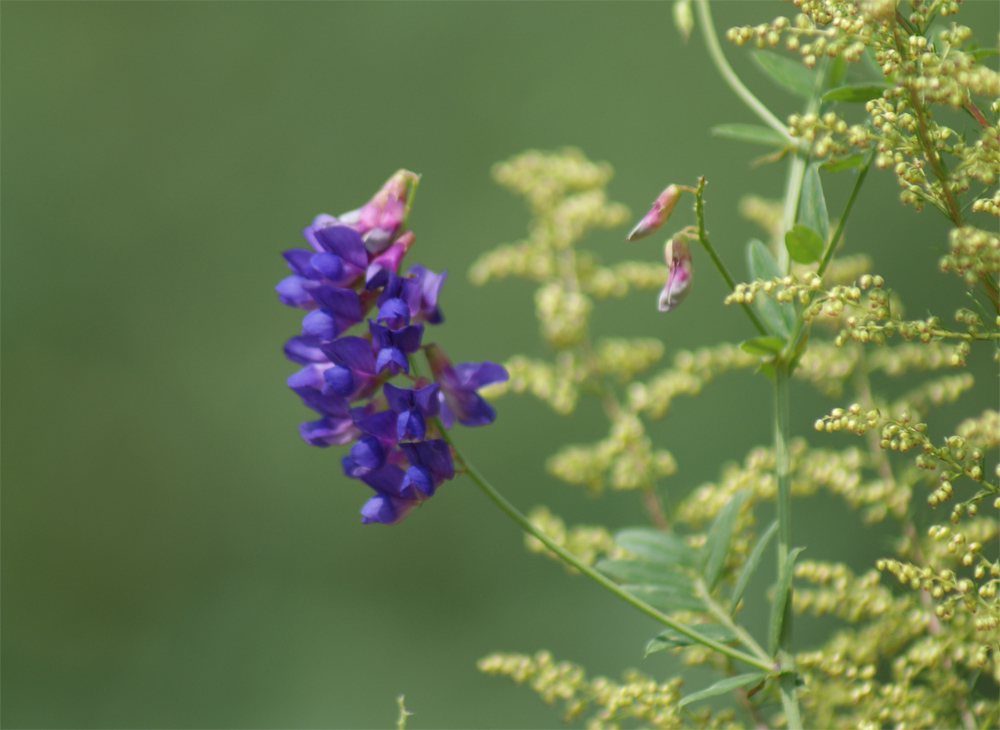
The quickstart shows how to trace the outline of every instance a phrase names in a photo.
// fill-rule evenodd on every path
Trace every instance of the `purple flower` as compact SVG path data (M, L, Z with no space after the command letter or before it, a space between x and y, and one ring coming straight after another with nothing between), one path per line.
M659 195L648 212L628 235L627 240L632 241L638 240L651 234L666 222L680 197L682 190L676 185L671 184Z
M349 328L363 319L361 304L358 294L352 289L324 285L316 287L310 294L321 307L306 314L302 322L302 334L316 336L321 341L330 341Z
M372 290L385 285L388 280L390 273L394 274L398 271L401 261L415 240L415 234L411 231L406 231L399 236L394 243L383 252L375 257L368 266L365 275L365 289Z
M387 367L391 375L395 375L402 371L409 373L409 365L407 354L414 352L419 348L423 330L422 324L404 326L394 330L379 324L373 320L368 320L372 339L373 348L377 356L376 363L376 372L379 373Z
M682 234L678 234L668 241L665 248L665 257L668 270L668 278L658 300L658 307L660 311L670 311L680 304L689 292L692 283L693 273L693 268L691 256L686 237Z
M452 367L447 357L435 342L426 347L427 358L435 378L441 388L441 419L445 428L450 428L456 418L462 424L468 426L485 425L494 422L496 415L495 409L474 391L491 383L506 381L509 377L505 367L491 361L475 362L464 362Z
M353 336L344 336L327 343L323 343L320 347L321 352L327 356L333 365L324 371L324 391L331 391L351 400L370 395L377 385L377 377L375 367L375 356L370 343L361 337Z
M410 465L406 470L401 485L401 492L409 497L408 489L415 488L428 497L433 495L437 487L444 481L454 478L454 468L449 446L446 442L440 439L400 444L401 448L405 454Z
M426 433L426 418L436 417L440 409L438 384L434 383L412 390L397 387L387 382L382 388L390 409L397 414L396 427L396 436L399 441L410 440L423 440Z
M362 523L367 524L373 523L394 524L400 521L418 504L418 500L409 500L395 497L390 494L378 493L366 502L361 511Z
M420 303L417 311L412 313L413 317L418 321L425 321L431 324L439 324L443 322L444 318L437 304L437 300L448 271L444 270L439 274L434 272L419 264L414 264L409 269L407 273L417 279L420 283L421 294Z
M326 362L326 356L319 346L320 342L317 337L306 335L298 335L290 338L286 343L284 347L284 352L287 358L295 362L302 364L307 364L313 362Z

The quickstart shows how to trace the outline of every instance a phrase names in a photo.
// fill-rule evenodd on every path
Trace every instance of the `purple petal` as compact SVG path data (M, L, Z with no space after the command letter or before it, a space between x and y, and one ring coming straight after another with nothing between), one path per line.
M393 331L393 338L397 347L403 351L410 353L414 352L419 348L423 331L423 324L416 324L407 326L397 330Z
M350 448L350 456L357 465L371 470L376 469L384 465L385 461L385 452L378 439L372 436L367 436L360 439Z
M443 392L439 392L438 399L440 409L440 413L439 417L442 424L445 429L450 429L454 424L455 420L455 416L448 404Z
M312 363L289 376L286 381L289 388L295 389L306 387L313 388L318 390L322 388L324 383L324 371L328 370L330 366Z
M396 375L401 371L409 373L409 363L406 354L401 350L395 347L384 347L379 352L376 362L376 372L380 373L384 369L388 368L391 375Z
M298 275L292 275L281 280L275 287L278 294L279 301L286 305L306 309L314 309L317 305L310 292L303 285L306 280Z
M324 447L334 444L343 444L352 441L359 433L350 420L340 419L323 418L315 421L304 422L299 425L299 433L306 442L316 446Z
M310 267L316 272L331 281L339 281L344 275L344 264L341 258L335 254L324 252L311 255L309 262Z
M363 481L378 492L394 496L402 496L401 489L404 473L400 467L393 464L387 464L371 471L362 477Z
M308 313L302 320L302 333L305 335L310 335L321 340L333 340L338 335L338 328L335 319L325 309L318 309Z
M393 443L397 440L396 429L396 413L392 411L382 411L358 420L357 425L360 430L375 437L387 443Z
M312 296L322 307L326 309L341 323L357 323L361 321L362 317L360 301L357 292L351 289L324 285L315 288L312 292Z
M433 383L413 391L413 400L416 406L425 417L434 417L438 415L440 409L440 405L438 395L440 388L437 383Z
M362 517L361 522L365 524L379 523L386 524L394 524L402 520L412 509L417 503L413 501L401 499L379 494L370 498L362 508L361 513Z
M426 433L426 426L424 418L418 411L412 410L405 410L398 414L397 421L397 437L400 441L407 440L422 440Z
M286 260L289 266L294 273L309 279L315 279L319 278L319 272L312 266L311 261L313 256L313 252L303 248L294 248L283 252L282 255Z
M323 371L324 383L331 391L348 399L353 393L357 384L351 370L343 365L336 365Z
M362 337L354 336L345 336L321 345L322 350L331 361L337 364L348 368L353 371L371 375L375 375L375 357L370 343Z
M335 393L324 394L320 390L310 387L295 387L291 389L297 393L306 405L321 414L340 419L349 420L349 405L345 398Z
M315 235L317 230L330 226L339 224L337 219L327 214L320 214L314 218L313 222L303 230L303 235L309 243L316 251L320 251L324 250Z
M395 386L390 383L386 383L383 387L383 392L388 402L390 408L397 413L412 409L414 407L413 398L413 391Z
M405 443L400 445L411 465L420 465L428 468L438 482L454 478L454 467L449 447L446 442L440 439L434 439L413 443Z
M323 250L337 255L345 262L354 266L361 271L367 268L368 258L364 243L357 231L343 225L336 225L315 230L315 238Z
M391 329L398 329L409 324L410 316L410 310L407 304L402 299L396 298L391 298L384 301L380 306L376 319L376 321L382 322Z
M454 370L459 384L463 389L475 390L492 383L506 381L509 376L505 368L500 364L488 361L480 362L464 362L454 366Z
M307 364L311 362L325 362L327 358L323 351L318 346L319 342L318 338L309 336L297 335L289 339L284 346L284 352L287 358L293 361L303 364Z
M405 471L400 490L404 495L409 496L418 497L419 495L413 493L414 487L428 497L433 495L436 487L434 479L428 468L419 466L411 466Z

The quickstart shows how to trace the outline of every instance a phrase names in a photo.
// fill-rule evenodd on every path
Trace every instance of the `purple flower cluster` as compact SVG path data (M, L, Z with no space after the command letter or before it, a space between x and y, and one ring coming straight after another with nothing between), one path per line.
M341 462L345 475L362 481L375 492L361 510L362 522L396 523L455 474L451 450L438 428L450 428L455 420L469 427L493 422L497 413L475 390L508 378L504 367L489 361L452 364L437 343L422 345L425 324L439 324L444 320L437 302L447 271L438 274L416 263L400 276L400 263L416 237L404 227L407 196L418 176L401 169L361 208L339 216L320 215L302 232L312 249L298 248L283 252L292 273L276 286L280 302L305 310L301 333L289 339L283 349L288 358L304 366L288 378L288 385L320 418L300 424L300 435L311 445L352 444ZM411 356L424 350L434 382L411 373ZM354 335L347 332L367 319L367 328ZM388 382L398 376L408 380L406 388Z

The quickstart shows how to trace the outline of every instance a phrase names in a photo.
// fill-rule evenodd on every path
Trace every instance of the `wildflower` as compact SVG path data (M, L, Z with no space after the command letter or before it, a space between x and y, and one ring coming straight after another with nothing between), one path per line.
M462 424L468 426L486 425L493 422L496 416L495 409L474 391L491 383L506 381L509 377L505 367L491 361L475 362L463 362L453 367L444 352L435 343L426 347L427 357L433 374L441 389L441 420L446 428L450 428L456 418Z
M678 234L668 241L665 248L665 257L668 270L668 275L666 283L659 297L658 305L659 311L670 311L680 304L687 295L691 287L693 272L691 256L686 237L682 234Z
M436 343L427 347L437 383L418 378L410 389L387 382L401 372L410 373L410 357L420 349L425 323L438 324L444 320L437 302L447 272L436 273L416 263L403 276L397 272L416 237L402 226L408 191L418 176L404 170L396 173L366 205L340 216L319 215L302 232L310 247L290 249L282 254L292 273L275 286L281 303L305 310L301 333L285 341L284 355L302 367L288 378L288 386L321 418L300 424L299 433L307 443L323 447L335 444L351 445L340 464L345 475L361 481L375 492L361 508L362 523L396 523L455 475L450 446L441 436L442 423L434 419L440 414L449 426L457 419L470 426L493 422L496 412L474 391L480 386L508 378L505 369L494 363L463 363L453 368ZM364 321L374 306L374 317L367 319L368 331L358 336L347 332Z
M671 184L658 196L646 214L629 234L627 238L628 241L635 241L650 235L663 225L669 217L679 198L682 191L677 185Z

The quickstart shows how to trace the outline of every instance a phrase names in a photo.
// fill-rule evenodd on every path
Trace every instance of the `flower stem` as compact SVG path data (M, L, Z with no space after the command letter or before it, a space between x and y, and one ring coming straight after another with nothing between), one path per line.
M791 368L788 362L778 361L775 368L776 396L775 421L775 448L777 491L778 541L777 559L778 565L778 576L782 575L789 556L791 523L790 464L788 446L790 429L789 418L789 381ZM784 625L780 635L778 651L779 674L779 692L789 730L802 730L801 717L795 692L794 656L792 650L792 588L789 584L785 607Z
M705 185L705 178L701 175L698 182L698 186L695 191L696 201L695 209L697 220L697 235L700 243L706 251L728 286L731 293L736 287L735 281L708 239L704 224L704 212L703 193ZM767 331L753 310L747 303L743 302L741 306L755 327L761 335L768 335Z
M608 590L649 616L700 644L719 652L724 655L764 671L771 672L775 670L774 664L770 661L750 655L700 634L629 593L558 544L536 527L495 489L483 475L461 453L446 430L442 429L443 438L449 443L457 460L463 464L467 474L486 494L496 504L527 533L533 536L564 561Z
M708 5L708 0L697 0L700 24L703 36L711 58L719 72L737 96L765 123L784 137L788 143L794 147L798 148L800 142L790 135L786 126L744 85L728 63L719 44L714 25Z

